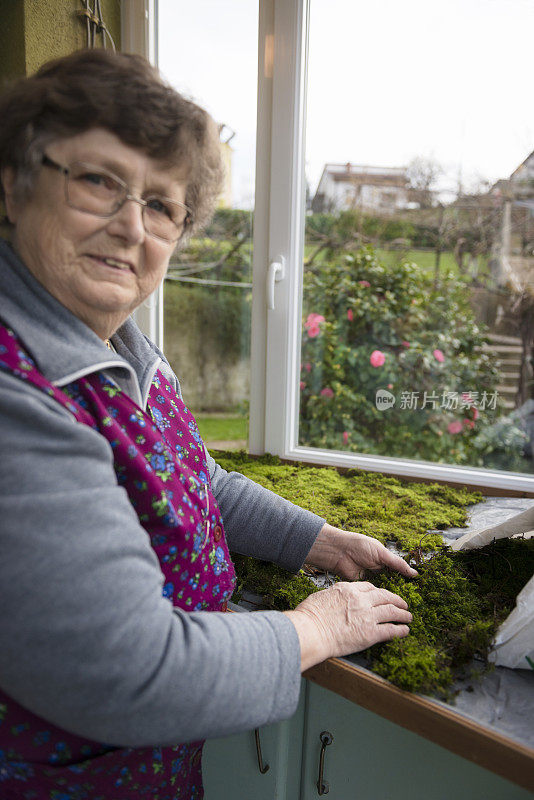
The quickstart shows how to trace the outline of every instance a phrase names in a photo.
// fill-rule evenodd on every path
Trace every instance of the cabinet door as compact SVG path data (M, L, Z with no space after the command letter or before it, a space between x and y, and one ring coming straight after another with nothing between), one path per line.
M300 800L316 800L319 796L317 786L321 746L320 734L327 730L333 737L332 744L326 747L324 757L324 778L329 784L328 800L445 800L533 800L534 794L365 709L327 690L308 683L304 738L302 784Z
M250 731L206 742L203 759L203 774L206 800L296 800L299 796L300 786L304 705L304 686L301 686L301 697L296 713L291 719L259 729L263 765L269 764L269 768L264 774L260 773L254 731Z

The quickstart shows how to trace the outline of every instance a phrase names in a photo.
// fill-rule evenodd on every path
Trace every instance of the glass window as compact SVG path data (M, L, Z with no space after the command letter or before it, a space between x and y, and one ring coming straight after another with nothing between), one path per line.
M292 377L299 395L298 448L309 448L515 473L534 474L534 135L530 97L532 4L521 0L453 0L445 6L421 0L385 0L377 4L339 0L310 0L306 140L306 194L300 371Z
M164 289L164 337L165 353L180 380L185 400L194 412L205 440L212 447L242 447L246 445L249 389L252 246L256 121L258 4L249 0L197 0L193 3L158 0L158 58L160 71L174 87L206 108L220 126L220 136L226 167L226 181L213 222L172 258Z

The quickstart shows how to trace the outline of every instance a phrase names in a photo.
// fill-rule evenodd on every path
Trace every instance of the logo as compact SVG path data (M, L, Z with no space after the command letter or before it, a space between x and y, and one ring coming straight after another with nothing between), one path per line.
M375 402L376 408L380 411L384 411L394 406L396 399L394 395L390 392L386 390L382 389L378 389L376 393Z

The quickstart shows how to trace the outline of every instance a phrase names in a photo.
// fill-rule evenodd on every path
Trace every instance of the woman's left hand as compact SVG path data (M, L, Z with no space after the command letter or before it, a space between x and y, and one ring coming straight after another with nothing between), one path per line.
M326 571L332 572L347 580L357 580L364 577L365 570L378 570L385 567L395 570L406 577L413 577L417 575L417 571L413 569L399 556L391 552L387 548L374 538L361 534L342 530L325 523L319 534L306 559L306 563Z

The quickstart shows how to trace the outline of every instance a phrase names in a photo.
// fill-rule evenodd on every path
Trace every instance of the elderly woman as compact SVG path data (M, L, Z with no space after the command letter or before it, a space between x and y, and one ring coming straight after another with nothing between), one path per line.
M35 76L20 81L0 98L0 165L9 241L1 241L0 390L2 448L0 586L0 796L12 798L158 798L201 798L200 758L203 739L275 722L292 715L297 703L301 671L331 656L358 651L376 642L408 634L411 617L402 598L363 582L342 582L310 598L290 613L223 614L235 576L228 549L267 559L296 572L305 560L354 580L363 569L389 566L408 576L415 572L372 538L338 530L235 473L226 473L206 454L192 416L181 399L179 384L163 355L140 332L129 315L162 282L173 250L210 217L221 175L217 129L206 113L163 83L155 70L139 57L102 51L82 51L44 66Z

